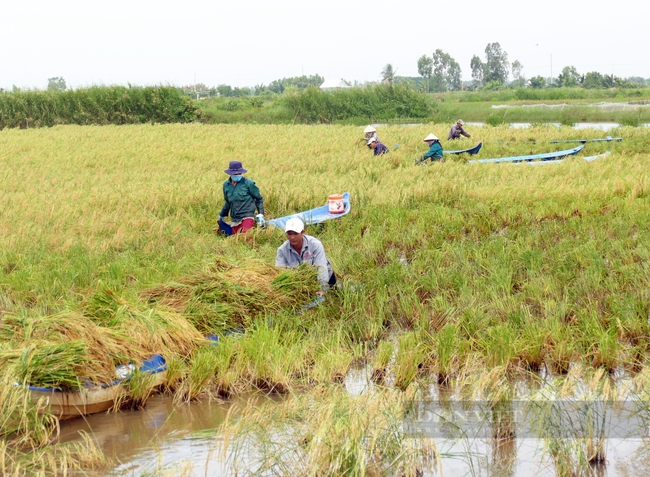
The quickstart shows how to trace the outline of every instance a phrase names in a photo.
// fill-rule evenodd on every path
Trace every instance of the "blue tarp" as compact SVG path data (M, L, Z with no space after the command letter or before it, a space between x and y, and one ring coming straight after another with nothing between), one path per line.
M301 219L305 225L311 225L320 223L331 219L335 219L344 216L350 212L350 194L346 191L343 195L344 207L344 212L337 214L329 214L329 204L306 211L283 217L270 220L266 223L284 229L287 221L292 218L296 217Z

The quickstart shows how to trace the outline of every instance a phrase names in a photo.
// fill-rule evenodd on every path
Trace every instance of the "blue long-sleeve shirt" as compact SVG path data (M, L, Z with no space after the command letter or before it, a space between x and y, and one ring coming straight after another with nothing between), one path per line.
M386 153L390 152L388 148L380 142L378 141L376 142L376 146L374 149L374 154L375 156Z
M277 249L276 262L276 266L291 268L295 268L304 262L318 268L318 280L323 290L327 290L329 280L333 272L331 265L325 254L324 248L320 240L308 235L303 235L303 240L300 254L292 247L288 239Z

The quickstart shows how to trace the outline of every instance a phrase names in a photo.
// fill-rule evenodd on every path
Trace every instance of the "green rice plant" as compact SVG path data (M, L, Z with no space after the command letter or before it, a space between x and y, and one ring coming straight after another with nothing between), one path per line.
M237 341L237 353L234 364L242 379L248 381L252 386L267 392L286 393L291 390L293 383L292 376L303 376L307 374L307 370L310 363L305 360L308 343L303 340L303 333L297 330L285 329L279 326L271 326L262 318L256 321L251 329Z
M585 317L580 325L584 331L583 339L585 344L582 346L588 350L585 357L587 361L591 361L592 366L597 367L602 367L611 373L620 363L622 346L618 338L618 329L615 325L605 326L595 315L590 315Z
M203 393L213 387L216 372L219 364L218 351L215 347L209 346L203 346L194 353L188 366L187 373L180 385L176 388L174 396L175 401L180 402L188 402L196 399Z
M389 341L381 341L377 347L372 367L371 379L375 382L379 383L383 383L386 377L388 366L394 354L394 344Z
M222 337L214 347L217 358L217 363L215 371L215 392L222 397L228 397L236 391L236 387L239 376L234 366L236 355L238 349L236 341L236 337L229 336Z
M186 360L176 356L172 356L166 359L167 369L165 382L163 386L163 390L173 392L176 390L188 373L188 366Z
M498 114L489 114L485 119L485 123L489 125L494 127L503 125L508 123L508 122L505 117L505 113L504 115Z
M0 438L6 447L7 439L11 439L11 445L16 448L30 447L34 448L46 445L55 435L58 431L58 420L48 412L45 401L33 402L28 388L24 385L19 385L16 378L14 367L4 366L3 373L0 377Z
M606 431L612 408L612 404L615 394L609 384L609 379L602 368L586 378L588 386L577 386L570 381L582 372L577 366L574 376L568 375L543 388L536 394L530 397L528 412L531 419L536 425L536 432L544 440L546 448L552 458L557 474L565 476L586 475L593 467L606 465Z
M637 127L640 125L640 114L626 114L619 119L619 121L622 126Z
M125 386L127 388L124 401L118 403L113 407L133 409L143 409L145 406L147 401L156 390L165 383L155 384L155 375L146 372L142 372L137 369L136 368L130 376Z
M395 386L402 391L406 390L409 386L413 382L423 366L425 361L425 347L414 332L404 334L398 338L398 346L395 361Z
M51 343L35 341L31 342L31 346L20 349L0 349L0 365L5 366L14 365L19 383L23 382L38 386L69 390L79 390L82 386L82 381L78 375L79 371L86 363L86 343L79 340L63 343Z
M99 471L109 466L111 462L104 454L95 440L86 431L80 431L81 441L55 444L51 446L30 449L9 447L5 441L0 441L0 470L3 476L12 476L35 475L39 476L54 475L67 475L75 471L87 472L89 470Z
M358 396L351 396L343 392L311 393L283 401L281 405L273 404L233 409L217 432L217 445L229 468L233 469L242 465L243 449L252 445L256 452L246 455L246 466L256 468L259 472L286 475L396 475L415 476L434 466L439 456L433 441L414 432L407 432L404 423L409 398L394 390L385 390L379 393L365 393Z
M454 369L456 365L457 355L457 339L458 329L449 322L440 329L435 337L435 351L436 359L435 368L437 371L439 384L444 384L449 383L450 379L453 375Z
M316 355L313 367L309 372L310 380L317 384L324 385L330 383L338 384L342 383L348 371L353 360L352 353L348 351L339 349L330 349Z
M520 340L518 348L517 358L522 361L529 370L536 372L540 370L544 362L545 344L548 338L548 331L537 320L530 318L522 327Z
M480 341L479 346L481 347L485 363L489 368L504 367L511 366L517 354L518 342L518 337L516 331L508 324L500 324L486 330L485 335Z

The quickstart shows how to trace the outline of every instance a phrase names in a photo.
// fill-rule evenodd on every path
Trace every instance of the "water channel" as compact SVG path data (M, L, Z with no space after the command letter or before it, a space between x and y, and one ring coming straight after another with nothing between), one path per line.
M79 431L89 432L112 463L108 469L83 475L111 476L169 475L204 476L248 475L251 470L240 467L237 473L233 472L216 446L219 438L214 431L224 420L229 409L236 402L242 404L246 398L261 402L271 399L279 405L281 400L290 398L250 396L232 401L205 401L186 404L174 404L169 396L157 395L151 398L144 410L92 415L85 418L61 423L61 442L80 440ZM422 475L527 477L536 476L555 476L556 471L542 440L518 425L514 438L506 440L496 447L492 438L493 428L483 426L474 433L467 432L462 436L435 417L453 414L466 416L477 412L478 407L472 408L450 396L439 385L431 385L424 398L418 405L419 409L412 422L428 437L432 437L442 457L438 471L428 471ZM650 468L650 458L647 423L637 415L625 414L619 410L608 415L608 426L614 431L605 443L607 463L593 468L591 475L599 477L621 477L647 475ZM353 396L374 391L374 386L366 368L355 368L350 370L343 384L348 394Z

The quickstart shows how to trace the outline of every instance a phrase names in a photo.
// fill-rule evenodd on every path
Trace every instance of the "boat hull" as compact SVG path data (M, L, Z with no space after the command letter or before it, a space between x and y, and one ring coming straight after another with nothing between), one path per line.
M350 194L346 191L343 195L343 200L344 208L343 212L336 214L331 214L329 211L329 205L326 205L303 212L279 218L268 220L267 224L284 229L287 221L292 218L300 218L306 226L321 223L327 220L339 218L349 213L351 209L350 202Z
M47 411L61 420L72 419L81 416L107 411L127 393L123 381L112 385L86 388L79 391L67 392L49 388L36 388L30 387L31 400L35 403L44 400ZM165 382L167 370L153 374L152 388L157 389Z
M528 162L537 161L558 160L568 156L574 155L580 152L584 148L584 144L572 149L546 153L532 155L497 158L473 160L468 161L468 163L509 163Z
M443 154L447 155L452 154L461 154L466 153L470 155L472 155L477 154L480 150L482 146L482 142L477 145L471 148L465 150L461 150L443 151Z

